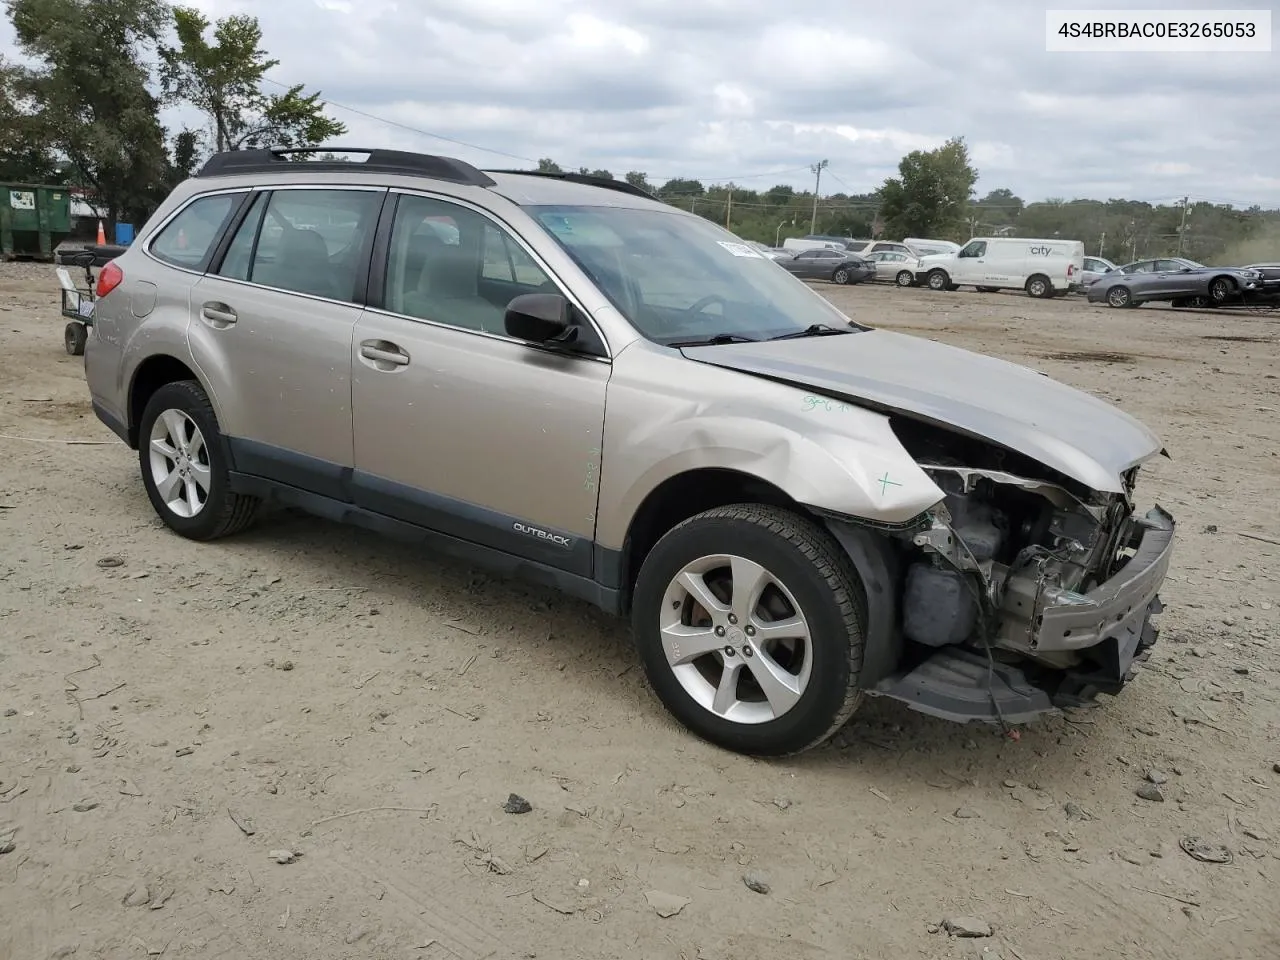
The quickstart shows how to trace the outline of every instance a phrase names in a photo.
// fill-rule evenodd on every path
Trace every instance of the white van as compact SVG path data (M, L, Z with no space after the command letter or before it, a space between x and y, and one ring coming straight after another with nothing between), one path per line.
M904 243L914 251L915 255L919 257L942 253L955 253L961 249L960 245L946 240L922 238L905 238Z
M1082 282L1085 249L1082 241L1017 238L974 238L955 253L930 255L920 258L915 271L917 282L936 290L953 290L961 286L973 286L984 292L1002 289L1024 289L1030 296L1044 298L1064 295Z
M813 249L831 249L843 250L847 248L842 244L834 241L797 238L788 238L783 241L783 249L796 252Z

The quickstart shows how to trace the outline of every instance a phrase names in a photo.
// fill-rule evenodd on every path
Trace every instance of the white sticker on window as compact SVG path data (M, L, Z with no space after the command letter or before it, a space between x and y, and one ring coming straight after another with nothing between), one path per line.
M763 255L756 249L746 244L733 242L721 241L717 241L718 245L725 249L733 255L739 257L755 258L764 259Z

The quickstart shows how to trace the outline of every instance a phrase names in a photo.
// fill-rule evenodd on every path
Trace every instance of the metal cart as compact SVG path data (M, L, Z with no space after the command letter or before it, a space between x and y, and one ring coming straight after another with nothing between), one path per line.
M56 270L61 289L61 313L68 321L64 329L64 343L67 354L74 356L83 355L88 335L88 328L92 325L95 302L96 279L92 271L96 258L90 251L62 259L62 262L82 267L84 271L84 287L77 286L66 267L58 266Z

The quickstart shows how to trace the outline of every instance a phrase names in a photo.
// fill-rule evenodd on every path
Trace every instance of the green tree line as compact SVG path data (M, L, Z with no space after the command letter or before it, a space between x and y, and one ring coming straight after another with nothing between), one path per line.
M165 0L2 0L21 49L31 66L0 60L0 181L59 183L87 187L112 229L117 220L141 223L175 184L188 176L208 152L270 145L319 146L345 135L345 125L327 115L319 93L298 86L268 93L266 73L278 64L263 48L258 18L237 14L212 22L194 8L171 7ZM979 198L974 189L979 177L963 137L954 137L935 150L914 150L902 159L897 173L873 192L819 195L781 183L765 190L679 177L654 184L643 171L628 171L622 178L661 199L724 225L742 237L771 245L812 232L862 238L932 237L962 242L973 236L1002 235L1082 240L1088 252L1119 261L1178 253L1205 261L1280 259L1280 211L1201 202L1161 205L1126 200L1056 199L1027 203L1009 189L996 189ZM201 128L165 129L158 117L162 106L184 105L205 117ZM546 172L564 172L556 160L544 157L536 166ZM581 167L575 172L614 179L611 171Z

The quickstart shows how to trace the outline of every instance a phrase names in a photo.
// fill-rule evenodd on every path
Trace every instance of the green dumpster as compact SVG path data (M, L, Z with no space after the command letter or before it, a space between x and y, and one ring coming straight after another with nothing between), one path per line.
M68 187L55 185L0 183L0 253L6 259L27 258L53 261L55 248L71 233L70 194Z

